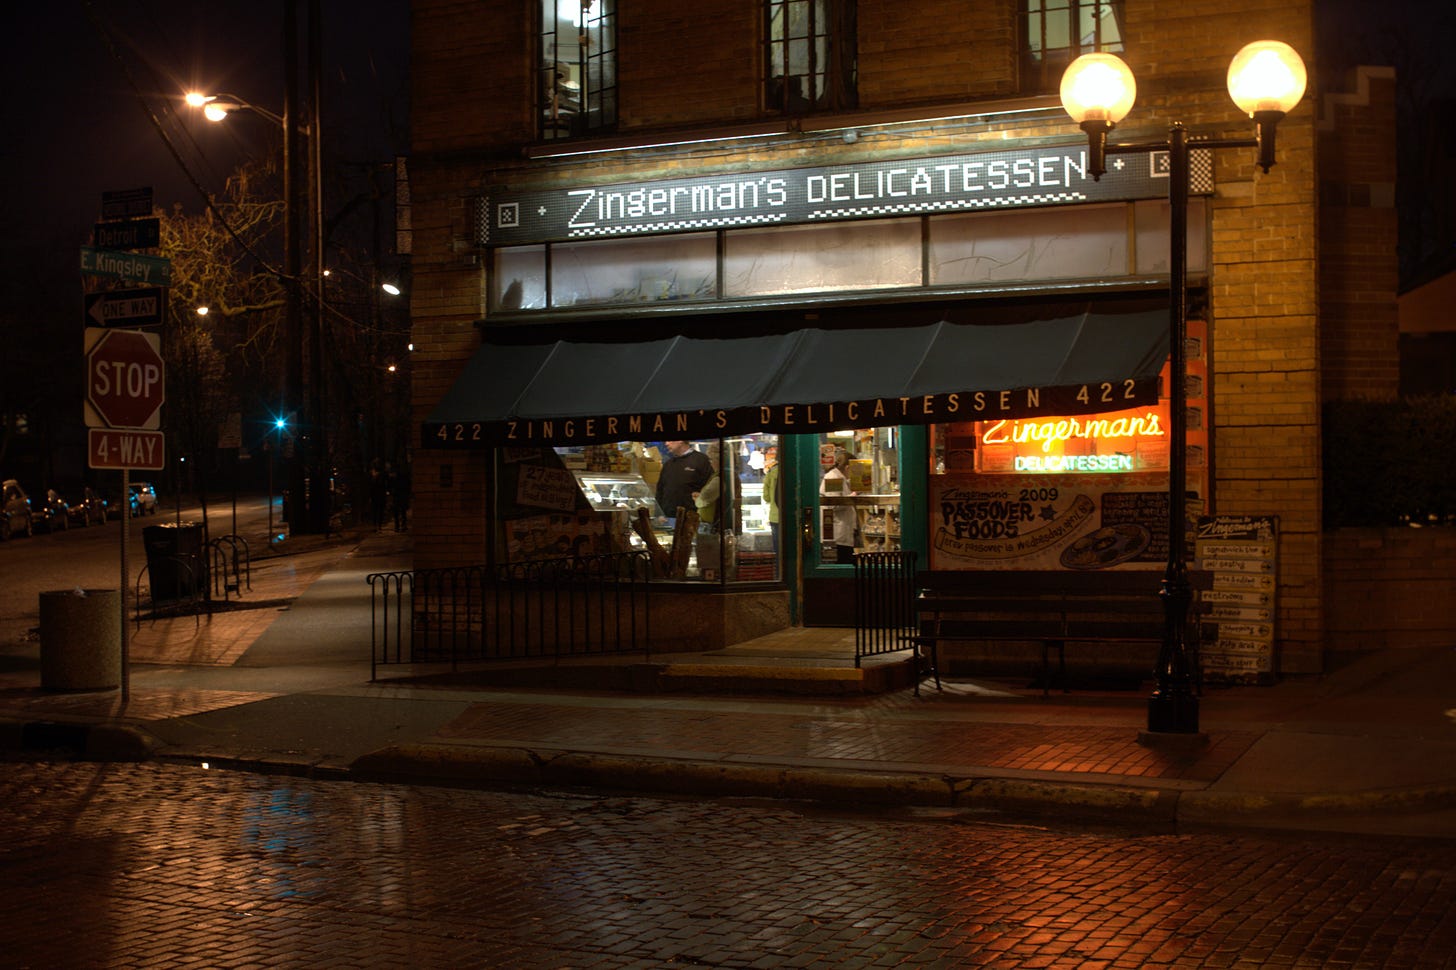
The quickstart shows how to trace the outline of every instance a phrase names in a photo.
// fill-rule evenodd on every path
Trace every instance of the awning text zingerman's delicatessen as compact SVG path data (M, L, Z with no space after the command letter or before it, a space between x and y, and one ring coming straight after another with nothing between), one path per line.
M1084 414L1157 403L1159 386L1156 378L1089 384L852 400L836 402L762 405L660 412L548 417L519 416L496 420L425 422L422 442L428 447L467 449L508 445L565 446L628 440L649 441L667 438L703 439L755 433L807 433L877 426Z

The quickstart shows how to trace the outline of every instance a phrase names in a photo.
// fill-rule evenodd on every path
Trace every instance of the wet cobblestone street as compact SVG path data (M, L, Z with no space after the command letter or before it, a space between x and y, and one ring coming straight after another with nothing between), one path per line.
M963 817L840 815L755 803L495 792L321 781L174 766L8 763L0 788L5 965L19 967L328 966L586 968L661 967L1456 967L1456 842L1220 833L1146 836L986 825Z

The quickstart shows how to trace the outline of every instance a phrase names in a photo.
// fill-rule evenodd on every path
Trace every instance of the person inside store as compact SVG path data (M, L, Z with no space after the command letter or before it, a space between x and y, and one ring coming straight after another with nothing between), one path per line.
M712 533L721 531L719 522L720 496L723 497L723 477L719 472L715 453L708 456L712 471L711 477L693 496L699 519L699 533Z
M835 562L839 564L853 564L858 515L854 506L850 504L834 504L832 508L832 533L830 537L835 547L836 555ZM848 467L852 456L843 447L835 447L833 466L825 473L821 482L820 495L854 496L848 472Z
M777 448L769 447L766 457L766 469L764 473L762 496L767 508L767 517L772 539L772 551L777 552L779 548L780 530L781 469L777 459Z
M665 458L656 487L656 498L662 514L670 525L675 522L679 509L695 509L695 497L715 474L707 456L693 448L689 441L664 441L663 446Z

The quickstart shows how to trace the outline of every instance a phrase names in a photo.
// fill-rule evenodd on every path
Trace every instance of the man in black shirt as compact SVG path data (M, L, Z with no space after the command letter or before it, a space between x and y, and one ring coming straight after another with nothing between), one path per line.
M699 492L713 475L713 468L707 456L695 450L688 441L665 441L663 445L668 455L657 483L656 498L662 514L670 519L676 519L678 508L689 509L695 508L694 493Z

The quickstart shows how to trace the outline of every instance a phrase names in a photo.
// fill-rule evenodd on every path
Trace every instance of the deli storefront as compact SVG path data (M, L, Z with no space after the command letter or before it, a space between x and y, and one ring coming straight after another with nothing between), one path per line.
M645 182L495 191L478 202L477 240L490 251L490 299L479 348L421 429L424 447L486 451L492 471L487 556L494 562L640 549L653 553L663 591L722 600L696 638L708 648L790 624L847 625L852 622L850 551L914 550L921 569L1161 569L1167 556L1169 436L1166 181L1153 154L1093 182L1076 146ZM1189 321L1188 423L1190 515L1203 510L1208 480L1206 320ZM1189 261L1195 290L1207 277L1206 219L1200 198L1191 211ZM1192 189L1211 192L1205 173Z

